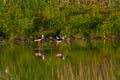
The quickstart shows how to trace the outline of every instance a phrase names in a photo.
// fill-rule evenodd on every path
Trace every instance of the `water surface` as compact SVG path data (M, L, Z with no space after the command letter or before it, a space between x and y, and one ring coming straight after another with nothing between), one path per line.
M87 41L82 40L78 41L74 41L61 43L59 46L54 43L56 42L41 42L40 45L40 52L45 55L45 60L42 60L41 58L34 55L38 50L37 42L23 43L4 43L4 45L1 41L0 48L0 80L119 80L120 78L120 41L118 40L89 40ZM55 55L59 52L65 55L65 60L64 60L60 58L56 58Z

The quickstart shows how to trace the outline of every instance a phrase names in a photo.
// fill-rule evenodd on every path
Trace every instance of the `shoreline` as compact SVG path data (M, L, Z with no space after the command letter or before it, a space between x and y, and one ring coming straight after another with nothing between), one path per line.
M65 40L68 41L81 40L119 40L120 38L120 36L116 35L110 35L108 36L99 36L87 37L88 36L84 37L79 36L75 37L66 37ZM31 38L26 38L22 39L20 38L16 38L12 40L11 40L8 38L0 38L0 43L3 42L9 42L7 43L12 42L17 42L15 43L19 42L17 43L21 42L19 43L25 43L34 42L35 39ZM45 41L51 41L47 39L46 39Z

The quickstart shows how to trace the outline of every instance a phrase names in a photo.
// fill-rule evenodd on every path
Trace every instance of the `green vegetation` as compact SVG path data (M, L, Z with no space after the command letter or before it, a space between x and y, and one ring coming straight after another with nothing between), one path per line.
M57 48L56 48L55 44L47 43L47 46L46 43L41 43L41 52L44 53L45 57L45 59L44 61L38 57L37 57L33 54L35 53L34 50L37 49L37 44L28 44L30 45L24 44L10 44L0 45L0 80L119 80L120 78L120 67L119 69L120 63L120 42L118 41L109 41L105 42L102 40L95 40L90 42L84 41L71 42L70 44L60 44L60 50L65 56L66 57L65 60L60 59L55 57Z
M37 0L1 0L0 3L0 37L3 38L7 38L11 41L15 39L16 38L24 39L29 38L29 39L38 37L39 36L42 34L49 35L53 35L72 36L78 37L81 36L92 36L90 37L97 36L105 36L120 35L120 1L118 0L107 0L109 1L101 0L41 0L43 1Z

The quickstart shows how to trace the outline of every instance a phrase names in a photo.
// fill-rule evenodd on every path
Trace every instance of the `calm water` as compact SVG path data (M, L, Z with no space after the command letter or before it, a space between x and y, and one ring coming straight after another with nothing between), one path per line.
M41 58L34 55L38 50L38 47L36 42L26 43L5 43L1 42L0 45L0 80L120 80L120 41L118 40L106 40L108 41L102 40L92 40L90 41L78 41L66 42L62 43L58 46L53 42L42 42L40 45L40 52L44 54L45 55L45 59L44 62ZM59 52L65 55L65 60L64 60L60 58L56 58L55 55Z

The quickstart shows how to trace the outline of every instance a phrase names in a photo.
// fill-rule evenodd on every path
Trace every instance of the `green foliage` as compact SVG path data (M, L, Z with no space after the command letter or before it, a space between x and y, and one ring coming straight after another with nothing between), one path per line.
M75 36L94 36L101 35L105 36L106 35L110 35L114 34L119 35L120 30L119 26L120 22L120 16L119 18L120 13L119 8L120 6L116 4L118 6L114 7L111 7L117 2L109 2L108 5L103 4L102 2L98 2L94 3L85 1L81 2L73 1L66 1L66 2L59 0L48 0L50 1L42 0L43 1L37 0L12 0L2 0L4 1L0 1L0 37L7 38L8 38L11 40L18 38L24 39L25 38L31 38L40 36L42 34L48 35ZM109 4L109 8L108 6Z

